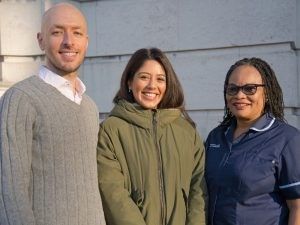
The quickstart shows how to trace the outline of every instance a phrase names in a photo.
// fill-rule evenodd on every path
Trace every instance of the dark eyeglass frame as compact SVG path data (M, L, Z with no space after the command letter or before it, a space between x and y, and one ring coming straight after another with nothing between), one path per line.
M232 96L236 95L241 91L246 95L254 95L257 91L257 87L265 87L265 84L247 84L240 86L234 84L230 84L225 87L226 93L227 95Z

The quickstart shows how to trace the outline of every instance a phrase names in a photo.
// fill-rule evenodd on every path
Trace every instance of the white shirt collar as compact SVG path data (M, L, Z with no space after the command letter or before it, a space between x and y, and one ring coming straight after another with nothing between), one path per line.
M84 84L78 77L76 78L75 89L76 93L72 95L73 91L71 85L71 83L66 79L61 76L58 75L51 71L46 67L42 65L39 71L39 77L43 80L50 85L54 87L58 90L64 95L71 100L79 104L80 104L82 97L82 96L86 90L86 86Z

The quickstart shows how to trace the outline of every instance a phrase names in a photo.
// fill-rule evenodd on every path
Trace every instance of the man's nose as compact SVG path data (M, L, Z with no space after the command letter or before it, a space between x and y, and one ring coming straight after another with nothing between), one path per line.
M63 40L63 44L68 46L72 46L73 44L73 35L69 32L65 32L64 35Z

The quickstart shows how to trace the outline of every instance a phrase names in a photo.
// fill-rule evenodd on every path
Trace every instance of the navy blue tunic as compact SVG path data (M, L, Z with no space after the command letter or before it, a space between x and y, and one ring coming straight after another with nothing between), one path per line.
M286 200L300 198L300 132L295 128L266 114L259 119L249 130L245 135L233 141L233 133L236 123L228 127L220 126L211 131L206 141L206 178L209 194L209 225L286 225L288 222L288 209L286 204Z

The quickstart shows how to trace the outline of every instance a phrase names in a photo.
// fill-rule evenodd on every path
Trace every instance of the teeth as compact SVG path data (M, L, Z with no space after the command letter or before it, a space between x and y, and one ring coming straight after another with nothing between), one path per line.
M234 104L234 105L239 107L246 106L248 104Z
M66 52L61 54L68 56L73 56L77 54L73 52Z
M155 97L157 95L153 93L144 93L145 95L151 97Z

